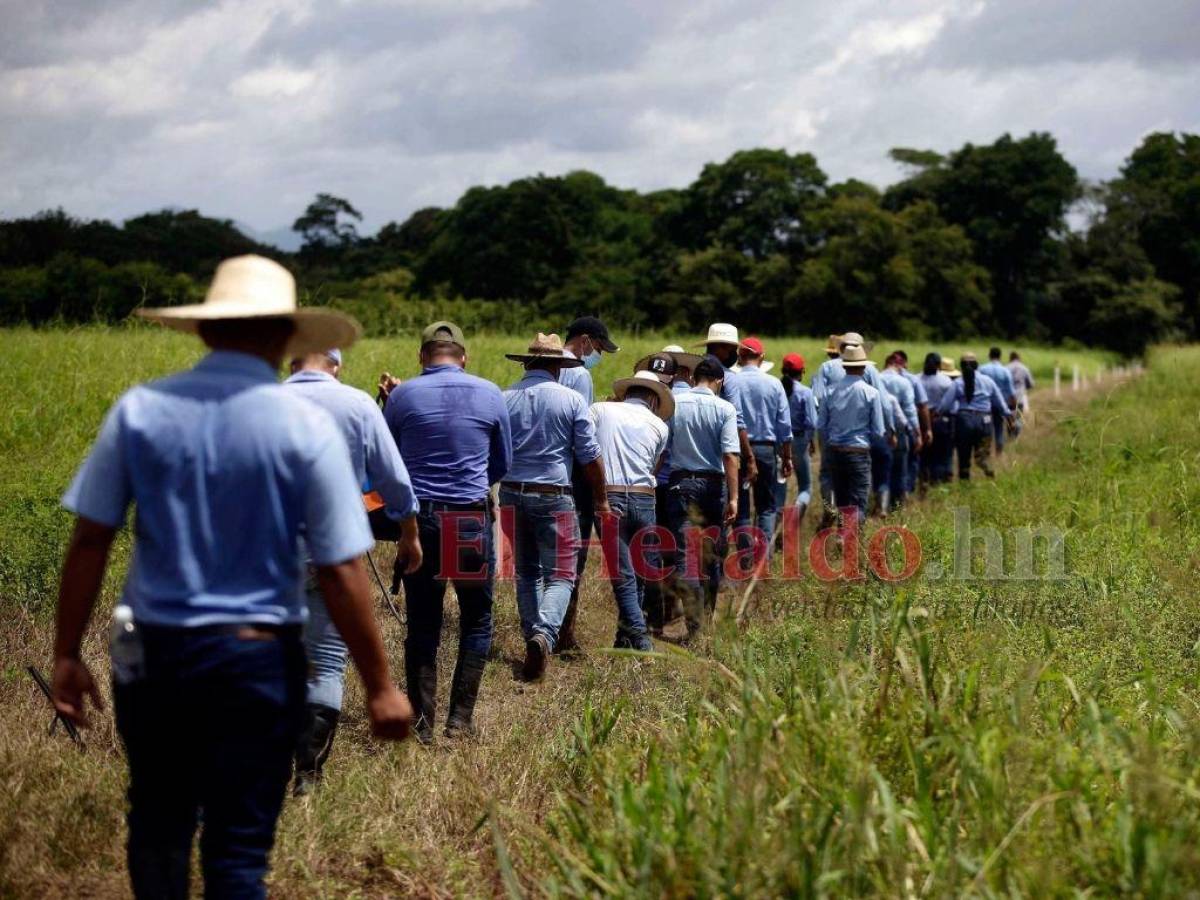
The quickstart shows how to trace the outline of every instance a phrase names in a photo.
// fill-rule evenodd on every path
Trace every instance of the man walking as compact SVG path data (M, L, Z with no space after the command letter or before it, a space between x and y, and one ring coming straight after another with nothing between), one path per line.
M1023 419L1029 408L1028 394L1034 387L1034 380L1030 369L1023 363L1017 351L1011 351L1009 363L1007 367L1012 377L1015 403L1013 410L1016 424L1014 436L1019 436Z
M868 362L865 350L860 344L843 345L841 361L844 376L826 391L818 409L818 431L829 454L834 496L840 510L853 509L856 517L855 524L860 529L865 521L871 489L871 465L870 448L872 439L883 440L887 438L880 391L866 383L863 374Z
M591 411L608 481L607 492L612 516L600 519L603 543L607 550L613 544L604 529L615 525L618 530L616 544L617 559L606 559L618 609L618 628L614 647L648 652L652 647L643 614L645 576L658 571L657 549L634 537L655 525L655 474L666 447L669 433L665 420L671 419L675 404L672 392L653 372L645 371L613 383L616 401L592 404Z
M932 416L929 397L919 376L910 371L907 353L901 348L894 352L898 364L897 368L913 387L915 404L920 425L919 434L919 446L909 452L905 491L909 495L917 490L922 455L928 450L932 440Z
M559 336L539 334L524 354L507 354L507 358L523 363L525 375L504 393L512 434L513 462L500 488L500 505L512 514L517 604L526 645L523 677L531 681L542 678L568 606L576 577L579 534L570 478L572 464L580 466L588 481L596 511L608 512L604 468L587 404L579 393L559 383L560 371L581 366L580 359L566 354Z
M989 351L989 362L979 367L978 371L992 380L996 385L1008 409L1012 410L1016 408L1015 389L1012 374L1002 362L1002 353L1000 347L992 347ZM1005 445L1005 418L993 417L993 436L996 454L1001 455ZM1008 423L1013 423L1010 415Z
M447 580L453 580L460 610L458 655L452 681L445 735L454 738L474 735L473 713L491 642L494 574L493 513L489 487L505 476L513 458L508 409L498 388L490 382L466 373L467 349L461 328L449 321L432 323L422 332L420 350L421 374L392 390L383 413L408 469L419 502L418 531L424 557L419 570L403 576L408 628L405 644L406 682L417 711L417 738L426 744L433 740L438 677L437 661Z
M591 370L600 363L603 353L616 353L620 349L611 339L608 329L600 319L592 316L575 318L567 328L565 342L565 355L577 358L583 363L580 367L564 368L560 374L560 383L580 394L589 408L594 401L594 391ZM554 652L559 653L571 653L579 649L575 631L581 584L586 565L595 516L594 503L588 478L579 466L575 465L572 470L572 495L576 510L580 536L576 567L576 578Z
M790 353L783 356L781 384L788 398L793 437L792 444L792 460L797 483L797 495L795 503L798 510L798 523L802 521L811 499L811 468L810 464L817 421L817 412L812 390L802 382L805 370L805 360L800 354ZM787 480L778 480L776 497L778 509L782 509L786 502Z
M785 483L792 475L792 427L787 395L779 380L767 375L761 368L765 352L762 342L757 337L748 337L739 346L740 369L736 377L740 381L747 435L750 451L756 462L756 477L741 486L738 499L738 516L736 522L740 548L750 548L751 496L753 500L756 525L762 541L762 561L769 558L773 543L777 511L776 490L778 482L777 473ZM760 558L757 549L754 554L756 564Z
M125 392L109 412L91 452L62 500L78 516L65 559L57 613L53 694L58 713L85 726L85 694L99 707L100 694L80 656L80 645L103 581L111 545L131 503L137 506L135 550L114 622L113 668L116 723L129 759L128 861L134 894L139 898L187 896L192 839L203 815L201 854L206 894L217 897L265 897L263 881L304 715L305 689L302 537L333 621L348 646L365 686L372 729L379 738L400 739L408 733L413 711L391 680L360 557L373 543L346 445L328 414L276 383L282 359L350 345L359 333L355 322L330 311L296 308L294 279L283 267L262 257L244 256L220 264L204 303L138 312L175 330L197 333L212 352L192 369Z
M937 352L931 352L925 357L922 373L919 379L929 399L932 441L922 449L920 474L923 485L947 482L952 478L953 436L953 417L938 412L938 406L943 395L952 388L953 382L948 373L954 371L952 363L948 369L943 367L944 360Z
M737 414L737 424L742 467L741 478L743 483L754 482L757 474L757 461L750 449L746 418L746 400L740 375L734 368L738 361L737 351L740 344L737 327L726 323L715 323L710 325L704 345L706 354L716 358L721 364L725 373L722 380L721 397L733 405Z
M896 404L893 408L895 443L891 453L890 466L878 488L880 499L880 513L886 516L892 506L898 507L902 505L907 494L908 462L910 453L919 453L921 448L921 423L916 403L916 395L912 385L903 372L901 357L896 352L887 357L884 371L879 376L880 386L895 399Z
M398 525L397 561L411 574L422 562L416 522L417 503L407 471L378 406L367 393L339 382L342 354L337 348L293 359L291 376L284 383L291 393L304 398L329 413L349 450L356 483L378 493L384 502L384 514ZM304 630L304 642L310 665L305 726L296 750L294 793L305 795L319 780L333 744L341 712L348 651L312 578L307 583L308 621Z
M705 357L693 370L695 385L690 391L677 394L675 414L671 421L671 448L672 470L668 501L668 516L680 567L677 572L688 593L685 608L689 636L694 636L714 609L721 581L725 550L725 530L736 518L739 459L739 443L735 407L719 396L726 370L716 357Z

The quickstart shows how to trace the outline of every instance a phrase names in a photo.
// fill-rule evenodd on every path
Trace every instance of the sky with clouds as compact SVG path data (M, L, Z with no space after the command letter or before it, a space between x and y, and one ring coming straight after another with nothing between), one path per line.
M1036 130L1053 131L1067 156L1085 178L1110 178L1143 134L1157 130L1200 130L1200 4L1194 0L491 0L243 0L207 4L189 0L0 0L0 217L60 206L79 216L117 219L164 206L194 208L266 231L289 225L318 190L347 197L364 213L367 232L426 205L450 205L469 185L501 183L529 174L591 169L618 186L646 189L686 185L705 163L752 145L812 152L834 180L853 176L884 185L900 175L885 155L891 146L948 148Z

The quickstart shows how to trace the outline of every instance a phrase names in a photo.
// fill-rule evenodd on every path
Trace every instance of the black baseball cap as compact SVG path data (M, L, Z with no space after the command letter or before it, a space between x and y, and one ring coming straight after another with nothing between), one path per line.
M723 379L726 373L725 368L718 358L710 354L705 356L697 365L692 374L694 379L714 380Z
M567 328L565 340L569 341L578 336L585 335L593 339L600 350L611 353L617 352L620 348L611 341L607 327L598 318L590 316L576 318Z
M658 353L652 355L645 360L645 370L653 373L665 384L671 384L677 372L678 367L674 357L667 353Z

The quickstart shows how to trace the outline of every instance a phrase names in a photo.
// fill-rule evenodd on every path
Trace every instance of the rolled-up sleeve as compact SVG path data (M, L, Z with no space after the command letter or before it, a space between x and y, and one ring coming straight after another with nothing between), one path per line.
M366 472L371 487L378 492L384 501L387 514L393 519L404 519L416 514L419 506L408 472L395 441L390 432L382 413L374 403L365 404L364 436Z
M317 565L336 565L359 557L373 546L374 542L346 444L331 425L311 463L305 498L305 536L312 561Z
M588 405L582 396L573 392L573 449L575 460L581 465L587 465L601 456L601 450L596 437L595 423L590 413Z
M507 406L500 391L495 389L495 419L491 433L488 466L488 483L494 484L502 479L508 472L512 464L513 453L510 418Z
M100 524L118 528L124 523L126 512L132 500L132 483L123 453L121 428L122 408L124 397L107 414L93 448L81 466L61 501L63 506L77 515Z

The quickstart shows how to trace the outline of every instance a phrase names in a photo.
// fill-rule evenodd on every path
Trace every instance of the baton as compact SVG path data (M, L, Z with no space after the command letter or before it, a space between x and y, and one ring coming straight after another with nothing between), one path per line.
M82 749L84 745L83 741L75 725L55 708L51 688L37 668L29 664L27 671L50 703L54 711L54 717L51 722L48 733L52 735L55 731L60 721L63 725L66 732L76 746Z
M375 580L391 612L401 626L407 625L405 619L401 614L395 605L390 594L384 586L382 579L372 555L369 550L366 555Z

